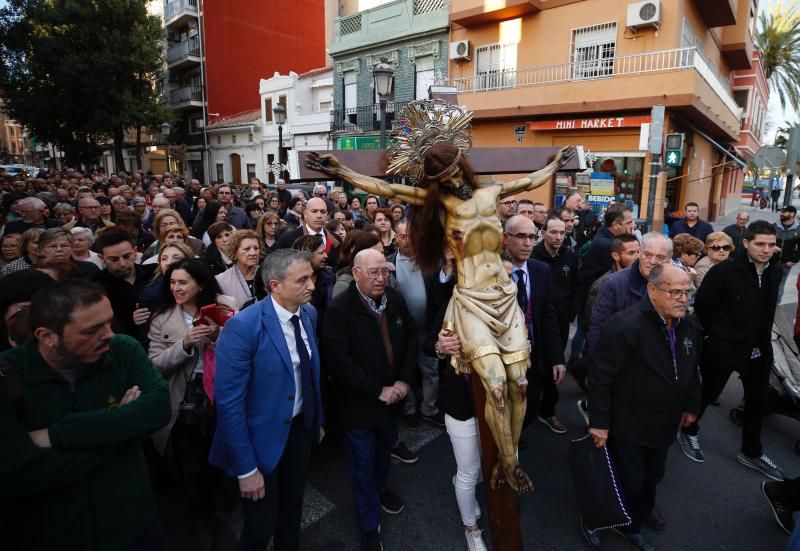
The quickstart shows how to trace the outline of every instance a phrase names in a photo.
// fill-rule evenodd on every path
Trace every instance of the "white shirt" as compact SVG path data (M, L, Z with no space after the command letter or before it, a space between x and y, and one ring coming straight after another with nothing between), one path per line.
M517 281L517 270L522 270L524 274L525 280L526 292L528 300L530 301L531 291L531 283L529 274L528 269L528 265L525 261L520 267L512 263L512 279L516 285Z
M295 382L295 398L293 412L293 417L301 413L303 404L302 387L302 382L300 368L300 357L297 349L294 328L291 318L295 315L299 315L299 311L295 314L290 312L282 307L275 301L274 297L270 297L279 320L287 346L289 351L293 369ZM301 335L306 347L309 358L311 358L311 352L308 337L301 319L300 321Z
M315 231L306 224L305 226L307 234L308 235L312 236L317 234L321 236L323 241L323 247L327 249L327 245L326 236L324 230L324 228L322 231L318 232Z

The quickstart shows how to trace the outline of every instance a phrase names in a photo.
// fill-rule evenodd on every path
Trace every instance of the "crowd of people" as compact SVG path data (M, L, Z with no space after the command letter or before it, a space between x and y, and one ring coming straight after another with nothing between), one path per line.
M426 422L447 430L457 467L452 483L468 550L485 550L475 489L481 477L480 449L470 381L450 367L467 343L441 326L457 277L452 254L442 243L441 265L429 273L416 265L412 228L403 202L314 185L310 197L278 180L273 189L254 179L241 188L224 182L206 186L169 175L80 173L71 170L44 172L30 180L0 179L0 351L0 430L6 445L0 475L0 530L9 549L162 549L164 544L154 493L180 483L199 549L212 549L219 533L217 512L242 507L241 549L299 549L304 487L311 455L327 433L343 445L363 551L381 550L381 514L400 514L407 505L390 482L391 460L412 464L419 459L398 436L401 424L413 432ZM704 462L698 423L707 407L715 403L733 372L741 374L745 400L739 462L772 480L763 489L781 526L791 533L800 489L763 450L760 436L772 356L771 329L779 296L792 265L800 260L800 228L794 207L784 207L777 223L750 222L745 211L724 232L699 219L699 205L690 202L668 234L639 232L629 206L615 203L596 214L575 190L553 211L540 202L503 198L495 215L503 230L503 264L516 289L531 348L525 426L538 421L558 435L569 431L559 417L559 386L569 373L587 395L577 404L595 444L610 449L633 523L621 532L640 551L655 549L641 527L663 530L667 524L657 505L656 487L664 475L667 449L677 440L688 460ZM603 532L580 526L588 545L599 548Z

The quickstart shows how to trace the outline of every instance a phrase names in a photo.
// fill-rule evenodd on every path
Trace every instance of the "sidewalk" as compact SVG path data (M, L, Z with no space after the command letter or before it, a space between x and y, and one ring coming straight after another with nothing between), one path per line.
M749 213L750 217L750 222L757 220L765 220L771 223L777 222L779 218L779 213L775 212L768 208L762 210L755 206L750 206L750 199L741 201L741 208L736 210L712 223L715 230L721 230L725 227L735 222L737 212L742 211ZM796 286L798 275L800 272L800 264L797 264L790 272L785 285L782 299L780 303L781 306L788 306L782 310L789 320L794 320L796 305L798 301L798 294Z

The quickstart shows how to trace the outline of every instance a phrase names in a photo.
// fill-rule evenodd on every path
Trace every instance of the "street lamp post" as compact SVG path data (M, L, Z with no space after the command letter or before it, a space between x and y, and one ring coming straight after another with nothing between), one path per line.
M282 104L278 103L273 109L274 118L275 122L278 126L279 142L278 160L281 165L285 165L282 132L282 128L286 121L286 108ZM280 177L284 177L282 173Z
M164 144L165 150L165 155L167 167L167 172L171 173L168 139L170 134L171 129L171 125L165 121L160 125L162 140Z
M394 68L388 62L387 57L382 57L379 62L373 69L374 86L379 97L380 115L380 149L386 149L386 116L387 98L391 95L393 87Z

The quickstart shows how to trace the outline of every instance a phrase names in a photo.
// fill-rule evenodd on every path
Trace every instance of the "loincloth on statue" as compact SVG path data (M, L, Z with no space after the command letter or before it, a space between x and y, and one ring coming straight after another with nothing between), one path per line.
M461 343L461 355L451 357L451 364L458 373L471 373L471 362L476 359L493 354L499 355L505 365L526 361L530 359L530 349L524 315L518 306L516 297L517 287L511 280L504 284L493 284L483 289L465 289L456 287L447 308L442 328L459 336Z

